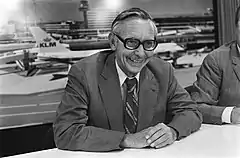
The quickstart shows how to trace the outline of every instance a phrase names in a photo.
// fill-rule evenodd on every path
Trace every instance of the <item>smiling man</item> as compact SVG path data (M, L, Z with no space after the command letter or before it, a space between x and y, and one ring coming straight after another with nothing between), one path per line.
M173 143L173 142L189 135L199 129L201 125L202 117L189 95L178 83L173 73L174 73L172 66L168 63L160 59L153 56L153 52L157 45L156 39L157 29L149 14L143 10L136 8L131 8L120 13L115 19L112 24L112 30L109 35L109 39L111 50L98 53L82 60L72 66L68 76L68 80L62 100L57 110L57 115L53 125L55 142L58 148L68 150L103 151L119 150L126 148L142 148L147 147L160 148Z

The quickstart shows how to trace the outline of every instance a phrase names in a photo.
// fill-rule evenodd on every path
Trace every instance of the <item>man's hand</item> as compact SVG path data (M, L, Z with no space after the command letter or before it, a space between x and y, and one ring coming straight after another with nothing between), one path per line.
M126 134L121 143L120 146L126 148L142 148L150 145L147 142L146 135L148 134L152 127L150 127L148 128L143 130L139 132L131 134Z
M236 108L233 108L231 115L231 122L234 124L240 124L240 108L238 107L234 107Z
M147 142L150 146L156 148L160 148L173 143L177 138L177 134L175 130L169 127L163 123L160 123L150 129L146 136Z

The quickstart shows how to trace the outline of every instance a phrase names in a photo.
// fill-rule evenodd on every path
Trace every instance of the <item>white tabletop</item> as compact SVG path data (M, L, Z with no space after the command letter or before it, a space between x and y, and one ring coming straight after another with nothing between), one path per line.
M122 151L108 152L98 152L65 151L57 149L53 149L36 152L19 155L11 156L11 158L108 158L151 158L186 158L240 158L240 125L224 125L220 126L216 125L202 125L201 129L197 132L184 139L166 147L159 149L126 149Z

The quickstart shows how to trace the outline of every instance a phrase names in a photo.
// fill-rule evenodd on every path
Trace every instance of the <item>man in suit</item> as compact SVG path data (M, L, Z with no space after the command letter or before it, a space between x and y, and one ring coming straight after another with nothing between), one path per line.
M61 149L70 150L99 151L105 151L118 150L126 148L139 148L148 147L159 148L173 143L176 139L180 139L189 135L199 129L201 125L202 117L195 104L191 99L189 95L178 83L174 75L173 67L168 63L158 58L153 57L153 52L157 45L156 39L157 29L149 14L143 10L136 8L131 8L120 13L112 23L112 30L109 35L109 39L111 50L95 54L80 61L72 66L68 76L68 80L62 100L57 110L57 115L53 126L56 146Z
M198 103L198 107L200 111L203 115L203 123L219 124L223 124L227 123L238 124L240 123L240 53L239 49L240 43L240 7L238 7L236 13L235 19L236 33L237 40L223 45L206 56L197 74L197 81L194 83L190 93L193 100L194 100Z

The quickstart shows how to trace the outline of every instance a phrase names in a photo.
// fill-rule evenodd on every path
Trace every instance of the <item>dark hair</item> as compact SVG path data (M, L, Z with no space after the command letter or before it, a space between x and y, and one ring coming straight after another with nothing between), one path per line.
M118 15L114 20L112 23L111 28L113 29L114 26L117 22L122 21L129 18L134 17L139 17L139 18L148 20L148 19L153 21L152 16L151 18L150 14L143 10L139 8L131 8L123 11L119 14Z
M236 11L235 18L235 25L238 26L238 24L240 17L240 7L239 5Z

